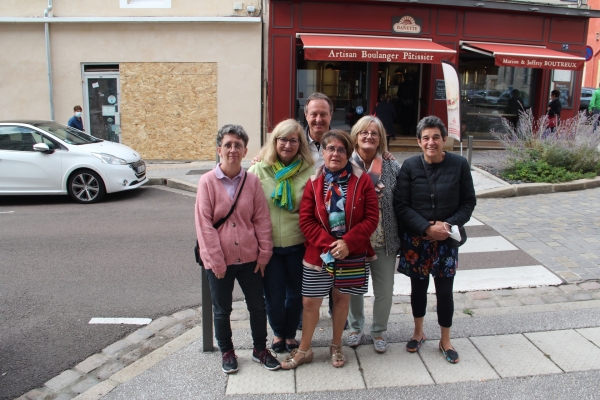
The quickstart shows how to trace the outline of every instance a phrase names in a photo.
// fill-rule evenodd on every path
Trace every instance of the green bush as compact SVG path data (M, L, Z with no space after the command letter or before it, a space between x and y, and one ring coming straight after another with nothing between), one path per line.
M501 141L506 149L507 155L502 166L502 176L509 180L531 182L562 182L584 178L592 178L600 173L600 136L592 131L593 117L587 117L582 113L571 119L562 120L560 124L553 133L547 127L547 117L544 116L538 120L534 120L531 110L519 111L519 121L515 127L507 120L502 117L502 124L505 132L491 131L492 135Z
M529 161L517 161L510 166L506 168L502 174L503 178L512 181L518 181L539 183L546 182L552 183L565 182L585 178L595 178L596 172L589 172L585 173L580 171L571 172L563 167L552 166L546 160Z

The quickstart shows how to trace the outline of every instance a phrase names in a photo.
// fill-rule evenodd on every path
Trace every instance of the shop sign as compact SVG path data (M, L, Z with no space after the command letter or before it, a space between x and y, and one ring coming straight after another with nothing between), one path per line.
M538 58L523 56L501 55L495 55L495 64L499 66L510 66L522 68L558 69L565 70L581 70L584 64L584 60L555 59L543 58Z
M326 60L349 61L376 62L389 62L424 63L437 64L443 59L448 58L449 52L441 52L421 50L389 50L385 51L377 50L342 50L322 48L305 48L305 59L312 60Z
M422 18L415 18L409 15L403 15L405 16L392 17L392 32L399 34L406 34L421 35L422 27Z

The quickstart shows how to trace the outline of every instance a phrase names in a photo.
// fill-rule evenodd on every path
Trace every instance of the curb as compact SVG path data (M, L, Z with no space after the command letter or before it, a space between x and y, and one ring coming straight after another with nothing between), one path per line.
M196 193L198 189L197 185L189 183L179 179L173 178L149 178L147 183L143 185L145 186L156 185L160 185L178 189L192 192Z
M564 192L589 189L600 187L600 175L592 179L582 179L569 182L559 183L535 183L513 184L509 184L499 187L482 190L476 193L476 198L501 198L527 196L532 195Z
M596 188L600 187L600 175L593 179L582 179L569 182L559 183L554 184L550 183L537 183L509 184L491 174L476 167L471 167L488 178L502 184L503 186L482 190L476 193L476 198L502 198L526 196L540 194L556 193ZM187 191L197 193L198 186L176 178L149 178L145 185L160 185Z

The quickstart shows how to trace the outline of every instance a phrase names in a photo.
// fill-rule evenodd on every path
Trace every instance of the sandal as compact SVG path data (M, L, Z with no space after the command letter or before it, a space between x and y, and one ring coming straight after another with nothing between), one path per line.
M413 353L417 352L425 341L426 341L426 338L424 334L420 340L412 339L407 343L406 348L407 351Z
M453 349L449 349L445 350L442 345L440 340L439 344L439 348L440 350L443 354L447 361L454 364L459 362L459 356L457 352Z
M295 369L300 365L305 363L309 363L313 361L314 354L311 347L305 351L300 350L296 347L281 363L281 368L285 370ZM296 360L296 355L300 355L303 357Z
M330 348L330 352L332 363L333 366L337 368L345 366L346 358L342 351L342 346L331 343L329 347Z

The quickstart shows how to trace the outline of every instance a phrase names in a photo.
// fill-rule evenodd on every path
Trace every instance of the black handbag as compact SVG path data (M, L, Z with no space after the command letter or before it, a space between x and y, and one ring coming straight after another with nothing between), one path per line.
M458 228L461 236L461 240L459 241L450 237L449 237L444 241L449 245L455 247L459 247L463 245L467 240L467 235L464 226L459 226ZM425 171L430 189L431 194L432 208L434 211L434 220L435 218L435 194L428 170L423 156L421 156L421 160Z
M212 228L217 229L230 217L233 212L243 188L246 178L247 173L245 173L237 196L230 210L226 216L222 218L214 224ZM195 260L200 266L205 267L201 257L200 252L199 243L197 239L194 248L194 252Z

